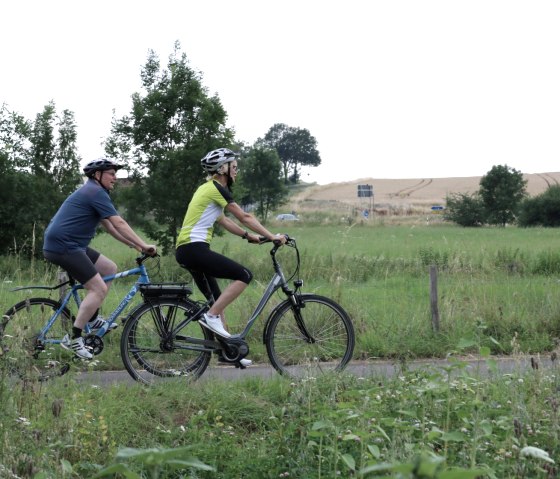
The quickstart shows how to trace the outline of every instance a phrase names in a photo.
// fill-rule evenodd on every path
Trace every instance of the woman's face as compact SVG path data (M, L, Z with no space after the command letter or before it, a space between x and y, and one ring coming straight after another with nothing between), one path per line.
M231 178L234 182L239 171L237 161L234 161L229 164L229 175Z

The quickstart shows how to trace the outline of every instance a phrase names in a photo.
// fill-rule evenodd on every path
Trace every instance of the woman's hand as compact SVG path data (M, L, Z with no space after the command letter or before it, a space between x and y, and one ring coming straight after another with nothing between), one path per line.
M249 243L256 244L260 244L261 241L260 236L252 233L251 233L247 235L247 238L246 238Z

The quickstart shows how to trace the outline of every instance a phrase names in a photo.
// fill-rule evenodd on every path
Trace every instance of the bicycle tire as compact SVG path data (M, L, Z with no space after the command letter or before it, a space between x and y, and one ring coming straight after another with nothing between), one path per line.
M13 378L18 378L22 380L31 380L44 381L62 375L67 372L70 367L69 360L69 353L58 344L48 342L49 339L61 340L71 329L73 322L72 315L66 307L62 309L59 315L46 335L46 341L38 341L38 334L55 312L61 308L60 302L49 298L29 298L18 303L7 310L0 323L0 362L3 372Z
M198 307L189 301L172 298L157 298L141 304L132 312L126 320L121 339L121 355L124 366L133 379L145 384L152 384L159 378L185 378L195 380L203 374L211 360L211 351L202 350L200 345L195 345L191 338L199 340L211 340L214 336L196 321L190 321L180 330L180 336L171 337L169 330L190 315Z
M342 371L352 358L355 342L355 336L352 323L348 315L342 307L334 301L322 296L311 294L302 294L299 299L301 306L294 306L292 302L287 300L282 303L271 313L265 328L265 343L269 359L273 367L281 374L293 377L314 377L318 375L334 371ZM298 313L314 342L309 342L298 325L296 319Z

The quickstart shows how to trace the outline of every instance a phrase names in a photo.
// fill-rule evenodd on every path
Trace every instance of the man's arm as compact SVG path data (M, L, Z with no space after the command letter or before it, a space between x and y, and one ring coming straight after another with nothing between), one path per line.
M142 252L156 252L156 245L150 245L145 242L139 237L122 217L118 216L111 216L111 217L101 220L101 224L106 230L110 234L115 238L128 246L133 247Z

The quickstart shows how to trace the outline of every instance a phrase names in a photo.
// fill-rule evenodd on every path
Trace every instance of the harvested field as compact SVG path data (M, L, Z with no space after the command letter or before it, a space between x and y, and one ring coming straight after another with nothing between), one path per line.
M421 213L430 210L433 205L445 205L446 196L453 193L472 193L478 190L481 177L423 178L399 179L386 179L364 178L349 182L313 186L306 188L292 198L291 204L293 209L299 211L324 207L343 210L353 207L361 208L368 207L372 204L375 210L380 213L409 212ZM543 192L551 185L560 184L560 171L535 174L524 174L527 181L527 191L529 195L534 196ZM373 191L373 201L367 198L358 198L357 193L358 185L372 185Z

